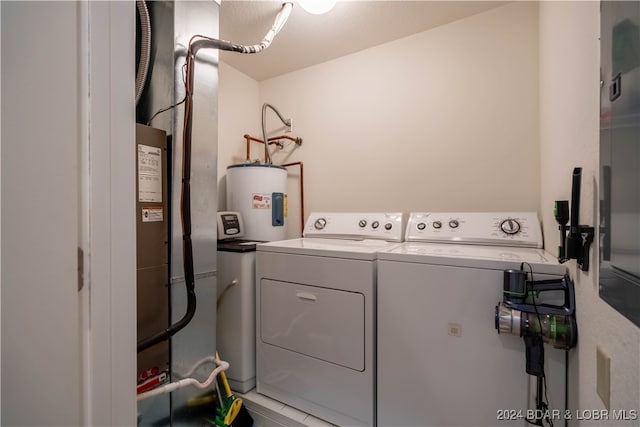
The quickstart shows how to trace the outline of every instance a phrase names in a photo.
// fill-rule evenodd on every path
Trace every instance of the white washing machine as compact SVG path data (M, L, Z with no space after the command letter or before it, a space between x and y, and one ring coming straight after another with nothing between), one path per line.
M381 426L475 426L526 425L527 409L536 409L534 397L536 378L525 373L525 348L523 339L512 335L498 334L495 328L495 305L502 300L504 269L519 269L524 261L527 272L531 266L535 280L563 277L567 270L542 249L542 235L536 213L502 213L411 213L408 223L404 244L378 254L377 345L378 364L377 421ZM550 409L565 410L565 352L545 344L545 366Z
M403 238L403 213L312 213L307 220L302 238L257 245L256 257L257 315L256 331L257 392L332 423L342 426L375 426L376 360L375 355L376 261L378 251L398 246Z

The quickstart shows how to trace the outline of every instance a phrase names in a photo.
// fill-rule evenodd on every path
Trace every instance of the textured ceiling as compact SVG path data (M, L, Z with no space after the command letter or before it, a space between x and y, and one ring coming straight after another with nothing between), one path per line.
M245 55L221 51L221 60L258 81L263 80L313 65L423 31L508 3L504 1L385 1L339 0L333 10L323 15L312 15L303 10L296 2L288 20L269 48L259 54ZM283 1L256 1L222 0L220 10L220 38L239 44L258 44L271 27Z

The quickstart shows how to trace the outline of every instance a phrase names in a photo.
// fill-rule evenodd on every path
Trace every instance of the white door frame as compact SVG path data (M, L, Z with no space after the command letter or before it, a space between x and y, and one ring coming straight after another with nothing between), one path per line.
M81 294L81 328L83 351L83 424L88 425L136 425L136 266L135 185L135 106L134 94L135 66L135 2L86 1L82 3L81 22L82 46L82 91L81 112L83 116L82 139L80 153L80 246L82 253L84 274Z

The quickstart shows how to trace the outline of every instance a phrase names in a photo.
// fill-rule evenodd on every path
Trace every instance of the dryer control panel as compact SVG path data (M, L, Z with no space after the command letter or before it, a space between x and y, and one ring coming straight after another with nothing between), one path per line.
M329 213L315 212L310 214L305 225L303 237L313 237L358 240L372 239L393 242L403 242L406 220L405 216L402 212L390 213L355 213L351 212Z
M543 244L540 222L535 212L414 212L410 214L407 226L405 240L417 242L429 242L488 245L542 248Z

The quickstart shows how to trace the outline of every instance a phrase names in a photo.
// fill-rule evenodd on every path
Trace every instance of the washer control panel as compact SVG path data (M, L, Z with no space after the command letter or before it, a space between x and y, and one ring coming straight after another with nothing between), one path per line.
M414 212L410 214L407 226L405 240L410 241L507 246L542 248L543 244L540 222L535 212Z
M315 237L359 240L372 239L383 240L391 242L399 242L403 241L406 223L406 215L400 212L392 213L332 213L314 212L309 215L305 225L303 237Z

